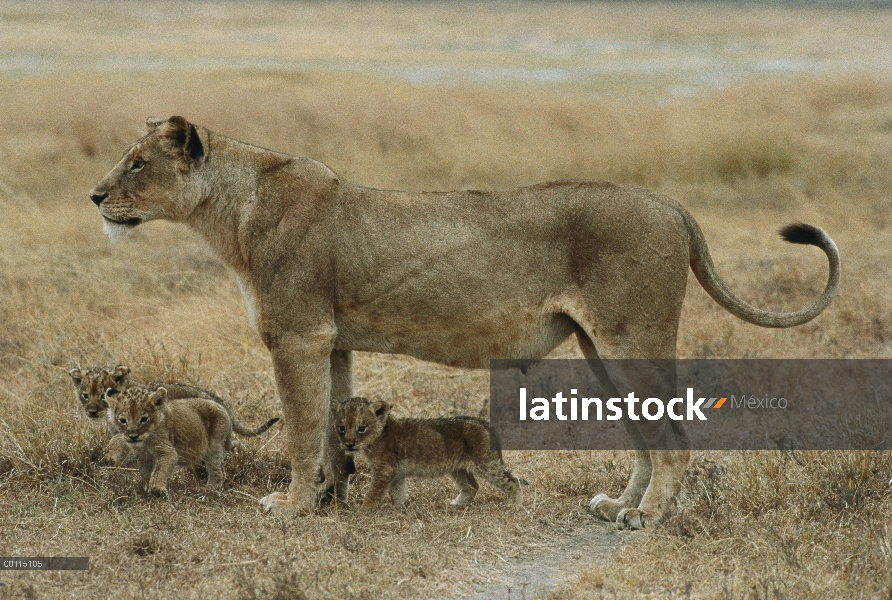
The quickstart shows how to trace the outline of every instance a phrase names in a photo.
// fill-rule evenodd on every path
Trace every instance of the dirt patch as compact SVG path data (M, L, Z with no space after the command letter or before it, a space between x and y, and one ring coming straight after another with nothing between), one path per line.
M553 589L560 583L577 574L586 565L602 563L610 553L629 541L639 537L643 533L617 530L612 524L592 520L565 538L519 558L507 561L502 569L493 571L490 575L490 582L469 595L458 596L478 600L496 600L536 598Z

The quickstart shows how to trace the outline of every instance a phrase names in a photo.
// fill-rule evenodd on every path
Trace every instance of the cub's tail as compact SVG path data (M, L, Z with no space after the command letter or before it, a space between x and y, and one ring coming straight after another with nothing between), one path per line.
M281 420L278 416L254 428L250 428L244 425L225 400L212 392L185 384L170 382L160 382L154 381L145 385L154 390L160 387L165 387L168 391L168 397L172 399L181 398L202 398L211 400L219 404L226 410L232 424L233 431L237 434L244 437L253 437L261 434L268 430L277 422Z
M227 409L233 424L233 431L238 434L244 437L252 437L263 433L272 427L277 422L281 420L281 418L277 417L270 419L265 423L253 428L249 428L236 419L235 415Z

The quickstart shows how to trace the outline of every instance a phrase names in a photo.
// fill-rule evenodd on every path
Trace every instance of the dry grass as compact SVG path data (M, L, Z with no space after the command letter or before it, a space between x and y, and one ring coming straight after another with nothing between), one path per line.
M466 594L493 578L504 561L537 551L589 520L583 509L594 491L618 492L631 464L622 452L510 453L510 465L531 483L524 509L506 509L498 493L486 488L467 512L449 512L450 482L413 483L407 510L360 518L350 509L328 509L301 519L279 520L259 514L256 499L287 484L288 472L278 438L248 439L246 452L227 458L228 485L222 495L207 495L186 472L172 481L172 501L149 501L137 495L132 473L96 465L107 435L80 416L65 372L73 366L126 361L140 378L184 380L230 397L248 422L278 411L269 357L249 325L236 284L221 263L185 229L161 223L146 224L124 243L107 242L86 192L112 165L125 145L141 133L144 116L182 114L223 134L275 149L320 159L349 179L379 187L439 189L510 186L563 177L600 177L639 183L668 192L688 206L702 224L723 277L747 300L770 309L793 309L820 292L827 268L820 252L782 244L773 232L783 223L802 219L826 227L841 248L844 273L839 297L819 320L788 331L763 330L737 321L714 303L691 278L677 346L681 357L892 357L889 194L892 184L892 82L869 74L748 80L694 97L666 97L664 82L655 80L649 96L628 101L625 85L596 92L593 81L553 88L534 84L420 86L381 76L308 70L204 68L198 58L216 55L335 59L525 63L539 59L512 51L451 50L447 41L484 42L500 7L473 4L469 27L455 7L435 4L416 7L287 4L255 9L233 4L150 5L169 32L168 44L153 47L140 27L93 38L102 23L148 18L131 4L97 9L2 4L4 48L27 47L23 31L57 31L57 38L35 35L35 49L90 61L131 51L188 57L200 37L195 63L149 73L95 69L36 76L0 75L0 500L0 547L15 555L90 555L90 573L2 573L0 597L437 597ZM889 597L892 565L892 459L888 453L698 453L674 518L566 582L554 598L666 596L748 598ZM648 5L629 7L572 5L512 7L504 32L539 26L557 39L601 35L667 39L748 39L782 47L790 23L805 23L804 49L824 52L839 22L860 28L848 51L857 58L890 32L886 13ZM356 375L359 393L392 398L403 415L476 414L486 406L487 373L449 369L400 357L360 355ZM276 31L279 12L292 19L298 9L307 13L293 37L230 41L234 31ZM442 32L426 48L405 49L432 28ZM343 30L325 24L329 9L347 20ZM368 480L360 473L356 488L361 496ZM201 35L187 27L201 16Z

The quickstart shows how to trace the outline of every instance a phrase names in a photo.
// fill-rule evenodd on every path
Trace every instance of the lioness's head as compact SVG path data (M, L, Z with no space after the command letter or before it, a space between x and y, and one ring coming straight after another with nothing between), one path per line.
M107 390L106 396L111 408L109 412L110 421L117 431L125 435L126 441L131 444L141 444L145 439L149 435L164 422L164 413L162 408L168 397L168 391L164 388L159 388L154 392L142 386L137 385L122 391L111 389Z
M127 232L133 227L143 222L161 218L180 221L191 213L199 199L197 194L190 194L190 174L205 156L206 131L201 132L182 117L173 116L167 121L150 117L147 121L148 134L125 150L122 160L88 193L103 217L106 234L113 237Z
M90 419L99 419L106 416L106 412L109 407L106 397L106 391L111 388L120 391L124 389L129 379L130 369L122 364L113 368L95 367L84 370L77 368L68 371L74 385L76 398L82 403L85 412Z
M333 401L331 405L332 409L332 417L341 446L349 452L357 452L380 436L390 412L391 407L389 403L382 401L373 402L365 398L356 397L345 401Z

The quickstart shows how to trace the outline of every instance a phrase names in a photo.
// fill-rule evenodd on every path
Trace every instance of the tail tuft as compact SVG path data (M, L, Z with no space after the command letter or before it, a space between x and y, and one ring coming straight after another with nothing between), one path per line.
M824 234L823 230L815 226L803 223L794 223L782 227L779 231L780 235L785 241L796 244L802 244L820 246L821 239Z

